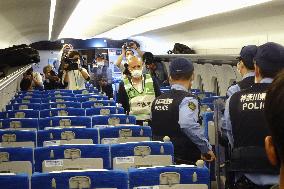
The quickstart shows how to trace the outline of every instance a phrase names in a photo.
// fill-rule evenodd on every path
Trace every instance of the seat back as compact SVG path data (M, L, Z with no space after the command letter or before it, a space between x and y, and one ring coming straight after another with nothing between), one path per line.
M30 177L32 174L34 169L33 168L33 161L34 163L33 154L33 150L32 148L14 147L7 147L5 148L0 148L0 172L5 173L27 173Z
M38 131L38 145L39 147L46 146L58 145L69 144L97 144L99 136L98 135L98 130L95 128L65 128L61 129L54 129L44 130Z
M82 170L75 171L69 170L67 171L63 171L47 173L36 173L32 176L31 183L33 189L52 189L92 189L96 188L101 189L128 189L128 177L127 173L122 171L106 170Z
M36 131L30 131L8 130L0 130L0 142L1 147L26 147L35 148L37 143L37 135Z
M137 117L128 115L122 114L113 114L109 115L97 115L92 117L92 125L94 126L111 125L129 124L133 124L132 125L136 123L136 118Z
M61 116L57 117L51 117L43 118L39 119L39 130L41 130L53 128L72 128L76 127L81 128L91 128L91 119L90 117L80 116Z
M47 103L49 106L50 107L46 109L55 108L81 108L81 103L79 102L56 102L52 103Z
M6 119L0 119L0 129L5 129L22 130L37 130L38 128L38 119L36 118L8 118Z
M208 168L204 166L199 167L191 165L180 165L176 166L154 167L131 169L129 171L129 189L140 188L150 188L169 189L173 188L178 189L210 189L210 176Z
M92 108L87 108L86 111L86 116L101 115L119 114L123 114L124 113L124 109L122 107L110 106L106 106L102 107Z
M85 109L79 108L53 108L51 109L41 110L40 112L40 116L41 118L57 116L85 116Z
M42 99L42 103L59 102L77 102L77 98L73 97L50 97L48 98Z
M39 111L37 110L14 110L10 111L8 111L4 112L6 113L6 118L39 118Z
M115 169L127 170L129 168L138 167L165 166L173 164L173 157L174 153L173 144L170 142L165 143L157 141L152 141L150 142L139 142L127 143L115 144L111 145L111 152L112 168Z
M113 144L129 142L133 142L150 141L152 136L152 134L151 127L147 126L112 126L108 127L103 127L99 128L100 138L100 143L103 144Z
M107 106L113 106L117 105L115 103L115 101L111 100L98 100L96 101L87 101L82 103L82 108L93 108Z
M105 168L108 169L110 168L109 149L108 145L95 144L97 145L64 145L56 146L40 147L35 149L35 170L38 172L46 172L68 170L72 170L95 169L101 169Z
M41 104L39 103L32 103L26 104L21 103L17 104L10 104L6 106L6 110L23 110L28 109L37 110L41 110Z

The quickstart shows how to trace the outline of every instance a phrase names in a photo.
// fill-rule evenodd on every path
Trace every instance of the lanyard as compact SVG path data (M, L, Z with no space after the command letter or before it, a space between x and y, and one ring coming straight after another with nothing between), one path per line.
M72 70L73 72L74 77L75 81L76 89L79 90L79 85L78 81L79 77L79 69L78 71L77 78L75 73L74 70Z

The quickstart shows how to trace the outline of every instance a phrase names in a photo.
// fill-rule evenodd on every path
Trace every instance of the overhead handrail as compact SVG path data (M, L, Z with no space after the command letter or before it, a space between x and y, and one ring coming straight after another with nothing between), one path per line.
M155 57L158 57L162 59L169 60L180 57L187 58L194 62L194 63L201 64L207 63L220 65L223 64L229 64L234 66L237 64L238 60L236 58L240 55L230 54L232 55L216 54L169 54L167 55L155 55Z
M24 73L30 68L31 68L32 64L28 65L27 65L17 70L0 80L0 91L2 91L4 89L10 84L14 81Z

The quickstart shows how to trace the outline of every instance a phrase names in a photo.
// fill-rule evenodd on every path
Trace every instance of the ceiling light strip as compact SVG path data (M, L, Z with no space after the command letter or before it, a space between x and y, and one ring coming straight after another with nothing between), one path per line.
M52 32L53 28L53 24L55 12L56 4L56 0L51 0L50 12L49 23L49 40L51 40Z

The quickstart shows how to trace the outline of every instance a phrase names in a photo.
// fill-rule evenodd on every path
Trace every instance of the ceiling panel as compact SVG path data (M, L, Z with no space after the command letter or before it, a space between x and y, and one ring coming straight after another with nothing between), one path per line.
M84 0L79 2L78 6L77 6L64 27L59 37L62 38L77 38L81 36L90 38L121 25L140 17L153 11L157 9L178 1L179 0L163 0L159 1L145 0L122 0L106 0L98 4L97 1L92 1ZM109 23L104 25L104 22ZM108 26L113 25L113 28ZM111 16L114 18L107 18ZM88 33L88 36L85 35Z
M29 30L29 33L37 35L37 32L41 31L41 40L48 40L48 29L49 13L50 1L46 0L0 0L0 16L2 21L4 21L0 23L4 25L0 28L5 27L5 30L13 32L0 32L2 40L5 39L9 44L13 41L21 40L20 38L26 39L24 31ZM33 27L41 28L38 30L32 30ZM17 36L17 38L14 37ZM10 35L13 34L15 35Z

